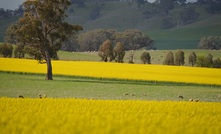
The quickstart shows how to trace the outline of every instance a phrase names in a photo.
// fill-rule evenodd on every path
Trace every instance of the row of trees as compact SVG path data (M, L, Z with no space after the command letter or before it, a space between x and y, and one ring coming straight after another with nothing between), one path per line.
M98 54L101 58L101 60L106 62L108 61L112 62L111 61L115 60L116 62L123 63L123 59L125 55L125 50L124 45L120 42L117 43L115 47L113 47L112 42L110 40L106 40L100 47L98 53Z
M221 68L221 62L220 58L215 58L215 60L211 54L209 54L205 57L206 56L197 56L195 52L193 52L189 54L188 58L188 62L191 66L195 66L195 65L199 67L206 67ZM166 57L163 64L168 65L176 65L180 66L185 64L185 56L183 51L182 50L178 50L175 54L175 58L174 55L170 50L166 55Z
M154 44L154 40L153 40L146 34L145 34L139 30L128 30L121 32L111 29L107 30L100 29L96 30L93 30L86 32L74 37L68 42L67 42L62 46L62 50L69 51L98 51L100 47L101 44L107 40L110 40L113 44L117 44L119 42L123 43L125 48L125 50L136 50L142 48L151 49L155 49Z
M109 62L114 61L119 63L123 63L124 62L123 59L125 55L125 51L127 50L123 42L117 42L115 46L115 48L112 41L110 40L106 40L106 41L102 43L102 46L101 44L98 51L98 55L101 57L101 61L106 61L104 62L111 61ZM150 57L149 53L145 53L141 55L141 60L145 65L146 63L150 64ZM133 49L132 49L128 51L129 55L129 63L134 63L134 55L137 49L135 48Z
M107 62L108 61L110 62L114 61L119 63L123 63L124 62L124 58L126 51L124 46L123 43L119 42L113 48L113 43L109 40L107 40L101 44L99 48L98 54L101 58L101 61ZM215 60L211 54L209 54L206 56L197 56L195 52L193 52L189 54L188 58L188 62L191 66L206 67L221 68L221 59L219 58L215 58ZM163 64L168 65L174 65L181 66L185 64L185 55L183 51L182 50L178 50L174 55L171 51L167 52L165 59L163 63ZM34 53L37 51L31 50L34 48L29 48L29 46L25 46L25 49L21 49L18 47L22 47L19 44L17 47L16 45L14 52L14 56L17 58L23 58L25 54L29 54L33 58L38 59L41 54L39 53ZM9 44L3 43L5 44L0 45L0 55L4 57L12 57L13 53L13 46ZM143 52L140 57L141 62L144 64L151 64L151 57L150 53L146 52ZM58 59L57 53L54 53L53 51L49 51L50 55L53 59ZM132 52L128 51L129 55L129 63L134 63L133 60L133 55L129 54Z

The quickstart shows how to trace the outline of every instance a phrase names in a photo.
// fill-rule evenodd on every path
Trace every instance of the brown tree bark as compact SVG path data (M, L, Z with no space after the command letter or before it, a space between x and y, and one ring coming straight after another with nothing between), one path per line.
M46 80L53 80L52 68L51 59L50 55L48 51L44 52L46 53L46 55L47 69Z

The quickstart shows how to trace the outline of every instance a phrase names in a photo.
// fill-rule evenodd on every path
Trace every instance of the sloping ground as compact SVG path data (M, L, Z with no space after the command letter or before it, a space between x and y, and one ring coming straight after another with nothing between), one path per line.
M178 29L164 30L159 31L155 31L149 32L150 37L151 37L156 41L155 44L158 49L196 49L198 46L199 42L202 37L211 36L221 36L221 22L220 24L202 25L193 25L186 27ZM202 21L198 23L206 23Z
M11 17L9 18L3 18L5 19L0 18L0 42L3 42L4 41L5 33L7 29L7 27L13 24L17 21L18 17Z
M166 17L161 15L150 18L146 18L143 13L149 9L154 8L149 3L138 9L136 3L118 2L88 2L84 8L80 8L74 5L71 6L68 11L68 18L65 20L70 23L82 25L84 28L84 32L94 29L115 29L119 31L123 31L129 29L139 29L148 34L155 40L156 45L157 49L193 49L197 48L198 43L201 38L205 36L221 36L221 14L208 14L201 6L193 5L200 14L198 21L192 24L168 30L162 30L161 25L162 18ZM0 19L0 42L3 42L4 34L6 30L9 25L14 23L19 18L17 17L14 18ZM97 7L98 5L100 9L100 16L92 21L90 18L90 14L93 8ZM176 7L170 14L174 21L178 20L180 11L185 7ZM75 12L69 12L71 8Z

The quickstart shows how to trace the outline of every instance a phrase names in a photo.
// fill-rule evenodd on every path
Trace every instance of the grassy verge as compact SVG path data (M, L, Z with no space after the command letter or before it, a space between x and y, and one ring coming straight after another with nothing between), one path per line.
M60 60L65 60L82 61L100 61L101 59L98 55L98 53L96 52L69 52L59 51L58 55L59 55ZM137 63L141 63L140 57L143 52L145 51L149 52L152 58L151 61L152 64L163 64L163 62L165 59L166 55L168 51L172 51L175 55L175 52L178 50L139 50L135 52L134 58L134 62ZM212 54L214 58L221 57L220 50L214 51L215 50L210 50L192 49L181 49L184 51L185 55L185 65L189 66L188 65L188 57L191 52L195 52L197 56L206 56L210 53ZM126 52L126 54L124 58L124 62L127 63L129 60L129 52Z
M196 99L203 101L212 101L221 102L221 91L220 87L201 86L185 85L152 84L145 83L127 82L122 81L102 80L91 79L68 77L60 77L56 76L53 81L45 81L43 75L26 75L16 74L0 73L0 97L18 97L18 95L22 95L25 97L35 98L38 97L38 94L47 94L48 97L59 98L84 98L89 99L122 100L132 99L133 100L170 100L179 101L178 95L183 95L185 99L181 99L187 101L191 98Z

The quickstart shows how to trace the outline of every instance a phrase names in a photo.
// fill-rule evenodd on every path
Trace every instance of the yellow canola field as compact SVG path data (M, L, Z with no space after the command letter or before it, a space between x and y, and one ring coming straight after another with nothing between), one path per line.
M0 98L0 133L3 134L116 134L183 134L220 134L221 130L221 103L201 102L183 102L161 101L144 101L126 100L122 101L118 100L98 100L64 99L53 99L49 98L45 99L33 99L25 98L27 99L11 98Z
M107 63L101 62L97 62L75 61L52 61L53 69L53 74L66 75L81 76L101 78L113 78L120 79L139 80L156 81L179 82L192 83L205 84L214 84L221 85L221 69L206 68L192 67L176 66L154 65L132 64ZM0 58L0 70L3 71L21 72L36 73L46 73L46 64L38 64L38 62L34 60L6 58Z

